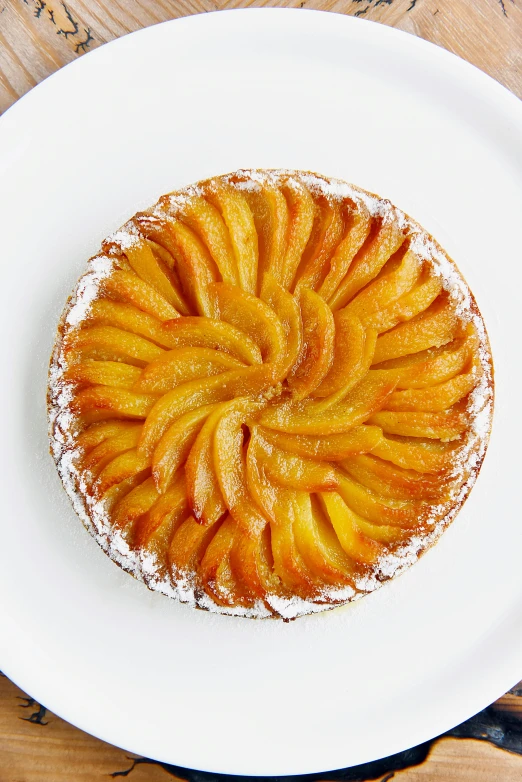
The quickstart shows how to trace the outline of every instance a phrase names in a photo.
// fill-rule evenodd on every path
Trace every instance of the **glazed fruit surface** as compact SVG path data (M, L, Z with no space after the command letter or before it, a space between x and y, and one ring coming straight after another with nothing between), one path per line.
M467 496L484 456L492 409L491 359L483 323L468 287L450 259L421 228L388 202L342 182L297 171L238 171L162 197L153 209L140 213L103 243L101 252L92 259L63 316L51 366L49 401L52 449L63 481L84 521L115 560L156 589L208 608L242 614L293 616L341 603L372 590L411 562L438 537Z

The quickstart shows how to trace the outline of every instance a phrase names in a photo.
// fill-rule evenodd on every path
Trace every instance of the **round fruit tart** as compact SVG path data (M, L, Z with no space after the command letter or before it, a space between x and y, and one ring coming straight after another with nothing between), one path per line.
M425 230L389 202L344 182L315 174L285 170L242 170L169 193L106 239L78 283L62 317L50 368L49 401L51 448L61 478L79 516L111 558L154 590L213 611L246 616L290 618L340 605L372 591L413 563L455 517L476 479L487 446L493 407L492 363L485 326L469 288L452 261Z

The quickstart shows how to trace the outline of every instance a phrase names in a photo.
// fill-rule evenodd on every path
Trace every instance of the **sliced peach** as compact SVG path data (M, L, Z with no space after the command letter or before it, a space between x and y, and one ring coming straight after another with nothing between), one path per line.
M442 291L442 283L439 277L422 274L418 284L416 284L410 292L404 294L396 301L383 310L375 312L365 318L365 323L367 327L375 328L380 333L390 330L401 323L412 319L431 306Z
M180 466L185 462L206 418L215 409L215 405L207 405L182 415L165 433L159 442L153 454L152 463L152 472L159 492L164 493L169 486L172 478Z
M412 320L399 325L378 337L374 358L375 364L402 356L408 355L434 347L441 347L453 339L458 325L454 308L449 300L445 296L441 296L424 312Z
M333 310L337 310L345 306L363 288L375 278L393 254L398 251L405 240L405 236L399 227L399 223L394 213L388 218L374 218L370 234L350 265L348 272L337 280L338 287L320 293L325 296Z
M118 455L137 446L141 433L142 426L139 423L137 426L115 435L104 440L81 459L80 463L83 469L91 471L95 474L99 473L108 463Z
M77 438L75 444L76 448L80 449L85 453L98 445L108 438L113 437L128 431L141 430L142 423L120 420L93 424L82 432Z
M231 553L237 533L236 523L229 514L220 526L216 534L208 545L198 570L198 578L207 594L220 605L227 606L236 606L251 607L254 601L252 597L248 595L233 573L230 560Z
M328 435L346 432L365 421L374 412L381 409L385 401L394 389L396 381L384 372L371 371L346 397L342 403L317 412L317 407L322 403L308 402L295 404L283 403L276 407L271 407L261 414L260 423L268 428L294 434L317 435Z
M213 411L209 414L200 430L190 451L185 468L188 498L195 517L203 525L211 525L221 518L227 510L216 472L215 460L213 446L214 434L219 421L233 402L217 404Z
M157 289L137 275L134 271L115 270L106 278L102 281L101 288L104 292L132 305L162 321L173 319L179 316L178 312Z
M131 267L140 278L154 287L163 297L172 306L180 313L187 314L188 310L181 292L177 287L172 276L169 271L156 257L145 239L141 237L134 238L125 245L123 251Z
M264 528L258 529L252 534L248 534L243 528L239 527L232 549L230 557L232 571L248 594L255 598L263 600L270 606L269 596L290 595L273 569L274 564L273 559L270 525L265 522ZM271 607L271 611L277 614L277 608Z
M99 385L86 388L75 395L71 403L71 409L80 414L91 411L107 411L127 418L146 418L157 401L156 395L139 394L120 388Z
M233 390L224 385L222 375L188 382L167 393L158 400L147 419L139 447L140 453L151 455L169 426L183 415L203 406L223 401L233 395ZM236 372L224 373L229 377Z
M414 529L420 526L427 520L430 506L420 501L398 500L378 496L344 474L340 474L338 492L346 504L359 515L373 523L400 527L406 529Z
M113 528L122 530L135 522L138 518L149 510L159 497L152 478L148 478L142 483L131 491L121 500L117 504L113 510L111 516L111 520Z
M406 469L411 469L421 473L431 473L435 474L450 468L455 461L456 443L441 443L431 440L424 440L420 438L394 437L383 437L383 438L372 450L373 455Z
M391 372L384 372L377 370L369 370L375 346L375 333L367 332L365 337L363 351L358 368L354 367L353 375L344 386L334 393L320 400L310 402L310 412L327 416L330 410L334 413L345 409L351 421L354 414L357 418L357 425L363 422L363 411L375 410L380 409L397 384L397 380Z
M322 581L309 570L297 546L293 521L297 510L292 500L292 492L281 490L277 510L278 522L274 522L271 527L271 540L275 574L280 578L283 585L305 599L316 598Z
M286 249L286 240L289 222L289 214L287 202L281 190L275 185L269 182L265 182L258 188L245 190L244 194L252 213L258 238L259 259L258 264L258 279L261 283L265 273L270 270L279 283L283 260Z
M458 409L452 409L442 412L401 412L383 411L377 412L368 418L368 423L379 426L388 434L436 439L447 442L457 439L467 428L469 424L469 419L465 411Z
M131 449L113 459L102 471L97 480L93 488L96 497L100 498L116 485L150 470L150 458L139 455L136 449Z
M296 274L295 290L301 287L316 290L323 280L329 267L329 261L342 238L345 225L342 204L330 198L323 196L315 196L316 207L314 223L309 240L304 252Z
M456 339L446 346L441 348L433 348L413 354L380 363L379 368L393 371L398 380L397 385L398 389L406 388L423 389L445 382L458 375L465 369L469 362L473 347L473 339Z
M270 531L267 527L266 517L262 514L253 501L247 489L242 443L243 441L242 422L247 415L251 415L253 404L251 400L236 400L236 407L222 418L216 430L214 445L216 469L225 501L238 527L238 533L231 554L231 562L232 570L249 594L262 599L269 593L279 593L281 588L279 580L273 571L271 555Z
M169 236L167 247L175 259L177 272L182 283L183 291L191 306L201 315L212 318L216 316L213 301L208 292L208 285L219 279L219 273L215 263L204 244L192 230L178 220L166 217L166 225Z
M108 299L98 299L92 303L88 315L88 322L94 325L107 326L113 326L128 332L139 335L163 347L168 347L168 341L162 327L162 322L153 316L142 311L133 306Z
M206 196L220 211L223 219L228 229L237 267L240 288L255 295L257 286L258 252L258 238L252 212L245 197L230 186L212 180L204 190Z
M367 321L375 312L379 312L395 303L401 296L410 290L418 278L423 263L412 249L407 249L402 258L395 264L391 259L383 269L383 273L361 291L349 302L344 311L358 316L365 325ZM389 265L390 270L386 271Z
M398 499L433 499L440 498L448 493L450 486L446 476L435 476L395 466L372 455L358 455L342 461L342 468L354 479L372 491L382 496Z
M238 270L231 242L231 236L218 209L202 196L194 194L189 198L179 198L168 196L163 197L159 202L166 206L173 217L178 217L189 226L196 236L201 237L216 265L223 280L233 285L239 284Z
M300 289L300 295L299 300L303 326L303 338L301 350L294 367L288 377L288 383L295 399L303 399L315 390L321 383L327 375L332 365L334 354L335 330L334 318L330 309L324 300L316 293L307 289Z
M219 273L213 260L204 244L189 227L169 214L168 206L163 202L155 209L154 214L140 213L132 219L141 233L145 236L157 262L178 292L183 305L182 310L178 305L178 310L184 315L196 312L202 314L208 305L205 288L208 282L219 278Z
M441 412L449 408L462 399L474 388L477 382L477 373L472 371L455 377L441 384L422 389L411 389L400 391L395 391L388 399L385 404L385 409L392 411L408 411Z
M95 423L110 421L122 418L121 414L107 410L98 410L94 409L83 413L78 416L78 424L83 429Z
M170 543L176 530L190 511L187 500L183 474L177 481L173 484L166 494L160 497L148 511L138 519L133 531L133 546L144 554L152 555L154 559L156 568L160 568L160 574L164 573L168 566L167 557Z
M263 571L268 570L266 562L260 565L261 538L262 530L258 531L254 536L247 535L244 530L237 527L230 553L230 564L232 577L240 584L240 588L250 599L253 605L256 601L264 600L267 594L266 579L263 578Z
M227 371L244 367L244 363L226 353L208 348L194 347L181 347L167 352L157 359L151 362L141 373L138 369L138 377L132 389L137 392L163 394L184 383L193 380L217 375Z
M319 506L316 497L303 492L297 492L295 498L298 508L295 519L295 531L297 546L302 556L312 573L321 578L326 583L337 586L354 586L354 570L353 563L343 550L332 527Z
M324 396L323 401L317 403L317 413L329 408L343 400L367 375L373 360L377 337L377 333L371 329L361 331L358 319L347 315L336 318L336 331L339 335L339 339L336 343L336 351L331 371L316 391L316 396ZM354 342L349 342L351 335Z
M184 346L203 347L224 351L248 364L262 364L261 352L257 344L243 331L230 324L211 319L196 317L184 317L167 323L163 326L169 336L169 343L172 348Z
M304 561L297 547L294 528L296 516L300 511L299 505L295 498L296 492L272 484L267 473L266 452L260 439L254 430L248 445L247 460L247 481L250 492L265 515L271 522L271 544L274 561L274 570L285 586L301 595L308 598L317 594L316 586L322 580L311 572Z
M229 400L237 396L255 393L260 393L270 387L272 382L271 369L268 365L227 372L217 376L188 382L167 393L157 401L147 418L139 448L142 454L152 454L159 441L169 426L182 415L201 406Z
M83 357L89 357L105 359L117 359L121 357L127 359L134 359L143 366L164 353L163 349L157 345L142 337L112 326L94 326L81 329L73 333L70 338L67 351L73 351Z
M218 422L214 433L214 463L221 491L226 505L237 524L248 535L256 535L262 531L266 524L266 520L255 506L248 492L243 451L243 443L244 437L243 426L244 422L262 407L262 403L246 398L234 400Z
M363 363L366 341L366 332L359 317L343 314L335 316L335 334L332 367L322 382L315 390L314 395L324 397L334 394L342 388L347 387L353 378L358 376Z
M281 323L275 314L274 310L257 297L243 291L239 288L222 283L217 283L209 286L209 294L215 297L215 306L221 320L226 322L244 332L260 347L263 360L273 363L285 350L285 334Z
M326 436L312 436L291 434L260 428L260 433L265 440L286 451L305 457L327 461L338 461L355 454L372 451L382 439L382 431L379 427L362 425L345 433Z
M130 390L141 375L141 369L121 362L111 361L105 361L87 360L72 365L64 372L63 377L65 381L69 382L82 384L87 383L91 384L112 386Z
M251 439L248 449L247 463L248 485L258 504L271 522L271 547L274 563L274 571L285 587L305 597L311 597L317 593L316 584L320 583L320 579L312 575L301 556L296 544L294 528L296 506L293 500L294 492L272 485L267 477L258 455L255 441Z
M264 278L263 293L263 299L273 310L281 323L285 336L285 349L277 359L277 378L284 378L297 360L303 340L301 314L300 309L295 297L288 293L270 274L266 273Z
M391 545L404 542L411 536L411 531L397 527L380 524L374 524L359 516L357 518L357 525L360 531L367 537L381 543Z
M372 220L368 210L362 201L345 199L344 204L345 219L344 223L344 236L335 249L329 261L329 267L318 291L323 298L328 301L346 275L352 263L367 240L372 227Z
M167 272L169 276L174 282L177 291L182 292L181 282L175 267L175 260L173 256L166 247L147 237L147 243L158 261ZM187 315L191 313L190 307L183 296L183 300L185 305L183 310L180 310L180 314ZM142 212L138 219L134 218L134 221L137 225L143 221L145 215ZM150 214L147 218L151 221L155 219ZM145 235L146 231L145 229L142 234Z
M215 524L209 527L203 526L191 516L178 526L171 541L167 556L168 563L174 580L182 579L187 576L191 578L196 571L210 542L216 533L218 526Z
M143 471L125 479L119 483L112 486L103 496L103 506L107 515L110 515L119 502L133 490L144 482L151 474L147 471ZM129 545L131 543L130 536L128 538Z
M262 512L266 519L275 519L275 509L277 501L276 493L277 489L275 485L269 481L266 475L264 460L266 454L263 448L263 443L255 428L257 427L252 427L252 432L246 450L246 458L242 457L244 464L242 470L243 474L243 478L246 482L246 488L259 508Z
M287 202L289 215L289 224L286 239L286 251L282 263L281 269L275 269L276 277L284 288L291 288L295 275L312 230L315 213L315 204L307 188L297 180L289 177L284 182L282 189Z
M262 462L264 472L271 481L282 486L304 491L315 492L330 490L337 487L338 479L336 471L327 463L323 463L294 454L288 453L272 445L261 437L257 427L252 427L249 448L255 448L256 458Z
M206 549L198 570L198 579L208 595L220 605L238 605L236 590L232 586L232 576L229 559L236 532L236 526L232 517L227 515L217 532Z
M346 504L340 495L334 492L319 495L325 509L331 521L336 534L343 549L351 558L358 562L369 565L374 564L384 551L383 546L363 533L357 524L359 517Z

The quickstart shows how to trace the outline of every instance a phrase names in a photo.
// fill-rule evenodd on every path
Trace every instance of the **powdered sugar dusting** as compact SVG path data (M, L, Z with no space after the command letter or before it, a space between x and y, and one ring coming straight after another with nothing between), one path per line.
M389 202L341 181L303 172L297 177L309 190L337 201L348 199L384 222L394 221L409 238L411 249L429 264L433 273L439 276L462 322L472 323L478 336L478 363L474 370L479 380L468 398L466 410L470 422L449 478L455 481L456 491L449 501L431 507L430 517L426 519L421 533L412 535L407 542L381 558L371 572L355 579L355 587L327 588L313 600L304 600L296 596L289 598L272 595L250 608L218 605L187 576L167 573L150 551L137 551L130 547L123 533L112 529L106 504L91 495L81 471L77 466L80 453L76 446L76 419L71 410L73 387L63 378L67 364L64 353L63 334L67 329L80 326L88 316L93 302L99 297L102 284L115 268L115 260L111 256L111 244L124 253L143 240L135 223L130 221L109 237L103 245L110 250L91 259L86 273L80 280L62 318L60 334L51 363L49 375L49 413L51 450L63 484L77 514L99 544L113 560L153 590L180 601L217 613L260 618L272 617L275 613L284 619L292 619L307 614L319 612L355 600L380 587L383 582L401 573L437 540L458 512L476 479L486 450L491 424L493 405L493 382L488 341L484 325L468 287L454 264L431 237L416 223ZM255 191L268 184L280 185L283 177L297 174L288 170L258 171L243 170L227 176L239 192ZM146 213L148 220L163 219L167 212L182 212L193 197L203 193L204 189L197 185L165 197Z
M419 230L414 233L410 248L416 252L419 257L431 262L433 273L441 278L443 286L455 306L456 314L464 320L471 320L473 315L471 295L468 287L454 264L448 257L424 231L414 224Z
M91 305L99 295L100 283L111 274L114 265L112 260L106 256L99 256L92 258L89 264L89 270L80 280L72 303L67 313L65 320L68 326L74 327L77 326L88 316Z
M139 245L142 239L137 229L132 222L129 221L119 230L111 234L106 240L106 244L113 244L120 248L124 252Z

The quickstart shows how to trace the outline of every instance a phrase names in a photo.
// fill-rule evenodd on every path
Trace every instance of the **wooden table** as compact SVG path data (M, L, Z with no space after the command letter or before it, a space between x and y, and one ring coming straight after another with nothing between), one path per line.
M201 12L252 6L278 6L314 8L344 13L388 24L430 40L471 61L522 98L522 0L66 0L0 0L0 113L48 75L85 52L126 33L165 20ZM26 695L4 676L0 676L0 782L82 782L130 776L134 782L159 782L178 777L192 779L191 772L138 758L89 736L49 712ZM440 738L405 753L363 767L325 774L324 779L368 780L416 782L519 782L522 778L522 683L479 715ZM213 780L217 775L198 774L197 780Z

